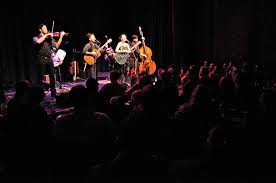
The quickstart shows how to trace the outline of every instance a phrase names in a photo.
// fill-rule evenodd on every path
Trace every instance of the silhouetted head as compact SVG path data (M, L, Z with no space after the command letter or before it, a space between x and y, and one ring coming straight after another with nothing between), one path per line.
M80 85L77 85L73 87L72 88L69 93L69 97L74 107L79 108L88 107L89 102L88 98L89 99L88 91L84 86Z
M143 76L145 75L141 76L140 75L138 82L138 83L140 87L141 88L149 84L151 84L152 81L151 80L150 76L148 75Z
M209 71L212 71L214 68L215 64L213 62L211 63L210 63L209 67Z
M203 65L203 66L208 67L209 65L208 61L206 60L204 60Z
M161 71L160 77L161 75L161 80L164 81L170 81L171 77L171 73L169 71L165 70L162 72Z
M43 100L45 96L44 89L39 85L36 84L31 86L30 87L28 91L29 101L31 104L38 104L43 101Z
M210 102L210 96L208 88L203 84L198 84L193 90L190 100L190 104L192 105L197 104L205 104Z
M110 72L110 79L112 83L117 82L117 81L120 77L120 74L116 71L114 70Z
M30 86L30 85L29 81L25 80L20 80L22 81L17 82L15 86L15 92L16 90L15 97L19 97L25 95L28 90Z
M95 78L89 78L86 82L86 86L89 91L97 92L98 90L99 83L98 82Z
M207 67L203 66L201 68L200 66L199 74L199 78L202 79L207 78L209 73L209 71Z
M136 105L143 104L143 102L142 93L140 89L139 90L135 90L132 94L131 97L130 101L131 99L131 103L134 107Z

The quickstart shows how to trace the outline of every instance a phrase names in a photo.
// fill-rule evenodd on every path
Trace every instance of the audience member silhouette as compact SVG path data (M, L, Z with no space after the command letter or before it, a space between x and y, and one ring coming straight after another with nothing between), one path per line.
M91 107L90 100L86 100L90 97L88 91L84 86L78 85L72 88L69 94L70 99L74 107L74 111L68 114L65 114L58 118L56 124L56 139L57 143L56 156L56 171L58 175L65 175L70 177L68 181L76 180L71 178L75 176L79 178L88 174L91 169L95 166L109 162L115 157L115 150L116 128L109 117L104 113L96 112L94 107Z

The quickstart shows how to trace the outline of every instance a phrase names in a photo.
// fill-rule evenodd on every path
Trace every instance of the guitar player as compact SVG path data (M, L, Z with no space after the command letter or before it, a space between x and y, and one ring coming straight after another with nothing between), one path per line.
M99 53L93 50L99 50L100 46L98 45L99 43L96 38L94 34L92 33L88 33L87 32L86 37L89 41L83 48L82 52L84 55L88 55L92 56L96 58L97 57ZM97 79L96 63L91 65L85 63L84 69L84 73L87 79L88 78L92 78ZM104 52L104 50L101 50L101 52Z
M135 76L137 75L138 71L138 62L140 58L140 53L139 46L136 46L130 55L130 69L133 73L134 71ZM132 35L131 47L132 47L137 44L139 40L137 35ZM132 75L134 74L132 73L131 73Z

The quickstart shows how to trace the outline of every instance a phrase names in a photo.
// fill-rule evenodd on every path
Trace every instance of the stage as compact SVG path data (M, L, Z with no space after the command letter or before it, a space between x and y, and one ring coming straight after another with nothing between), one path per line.
M60 114L66 113L70 112L73 108L71 107L68 99L68 95L71 88L77 85L81 85L86 86L86 79L79 78L75 80L77 81L71 81L63 82L59 83L59 82L56 83L57 97L55 98L51 97L51 93L50 90L46 90L45 93L45 97L41 104L44 107L48 114L54 117L59 115ZM109 73L105 72L106 73L98 73L98 77L97 77L99 85L99 89L101 89L105 84L110 83L110 80L108 79ZM5 93L7 100L9 100L13 97L15 93L15 89L13 87L12 89L6 90Z

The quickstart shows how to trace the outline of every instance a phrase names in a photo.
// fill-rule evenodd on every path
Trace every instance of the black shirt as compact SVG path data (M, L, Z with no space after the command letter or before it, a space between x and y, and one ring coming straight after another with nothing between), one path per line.
M51 38L46 38L45 41L40 44L37 44L36 41L43 36L40 34L37 36L33 37L34 45L35 55L39 57L46 57L51 58L52 49L55 48L56 44L55 40Z

